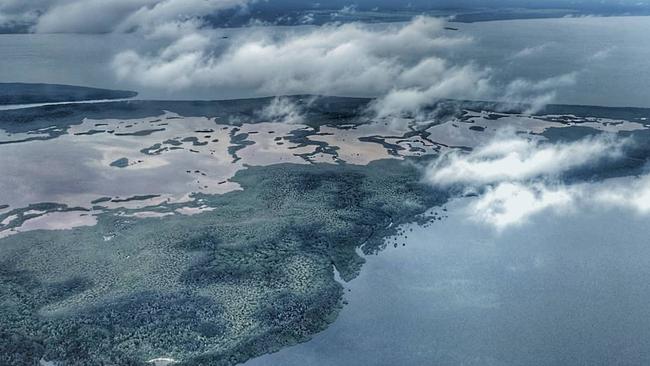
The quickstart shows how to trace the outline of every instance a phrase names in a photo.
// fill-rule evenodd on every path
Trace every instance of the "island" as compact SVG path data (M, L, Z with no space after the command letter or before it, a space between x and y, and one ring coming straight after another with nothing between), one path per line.
M76 102L80 101L126 99L133 98L139 94L133 91L103 89L90 87L68 85L52 84L30 83L0 83L0 105L28 104L45 103Z

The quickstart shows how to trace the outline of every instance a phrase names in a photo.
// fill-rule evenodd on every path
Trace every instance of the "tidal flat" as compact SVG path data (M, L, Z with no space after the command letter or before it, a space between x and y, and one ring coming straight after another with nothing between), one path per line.
M612 134L636 141L624 153L629 158L573 173L564 179L582 181L640 174L649 156L648 111L644 109L552 106L534 116L484 103L441 102L433 119L373 120L363 116L370 99L291 97L303 112L302 120L287 122L283 116L267 116L262 112L272 98L213 102L151 102L141 101L43 107L0 112L0 149L8 158L1 160L0 200L0 364L35 365L42 361L69 365L143 365L150 360L174 360L183 365L231 365L308 340L334 321L343 305L343 284L358 276L364 264L363 254L380 253L401 230L399 225L440 219L426 214L464 192L456 187L440 188L423 181L423 167L448 151L469 151L507 127L531 139L543 141L576 140L590 134Z
M342 288L334 279L334 268L348 281L357 274L363 262L355 250L361 245L365 251L378 250L383 245L382 237L393 231L389 227L392 222L409 221L432 205L441 203L445 196L431 193L428 187L414 183L417 173L415 169L399 162L379 161L365 166L300 165L286 164L242 170L234 178L244 189L220 195L202 196L203 202L217 209L192 216L136 219L106 213L99 215L96 226L63 231L31 231L2 239L3 356L8 364L20 361L61 360L69 364L100 364L106 360L120 364L134 363L165 356L195 364L232 364L306 339L333 321L340 306Z

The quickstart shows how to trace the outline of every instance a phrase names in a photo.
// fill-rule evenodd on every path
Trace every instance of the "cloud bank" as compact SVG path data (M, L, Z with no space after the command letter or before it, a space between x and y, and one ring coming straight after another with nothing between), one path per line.
M488 186L485 192L473 203L468 208L468 216L475 221L490 225L500 231L527 223L534 216L542 213L549 212L562 215L582 211L579 209L598 210L620 209L630 210L638 214L645 215L650 214L650 175L644 175L639 177L625 178L595 183L584 183L568 185L558 183L542 182L527 183L513 182L505 182L492 186Z
M329 25L302 32L275 33L271 30L249 31L239 35L224 52L216 54L213 45L217 42L207 35L202 35L201 42L197 42L197 34L181 37L155 55L141 55L134 51L126 52L117 56L114 63L115 71L122 77L132 77L144 84L183 88L192 85L202 85L224 87L245 87L274 95L289 94L347 94L368 96L382 94L394 88L426 86L446 80L445 72L453 72L452 66L435 54L444 49L467 43L469 39L462 37L449 37L443 34L443 21L431 18L419 17L405 26L393 26L379 30L359 24Z
M128 32L140 29L148 30L167 23L185 22L191 19L195 20L222 10L243 7L252 2L248 0L27 0L3 0L0 4L0 25L7 24L31 24L33 32L42 33L95 33Z
M358 23L334 24L297 30L252 29L238 33L225 43L216 32L201 28L183 34L155 53L144 54L132 49L118 54L112 64L117 77L143 86L179 90L192 87L241 89L251 91L256 95L270 96L303 94L371 97L378 98L373 110L379 117L414 113L442 98L461 99L487 99L511 102L529 102L536 108L552 99L554 89L571 83L576 76L569 75L538 81L519 79L505 86L494 85L491 70L469 61L464 64L453 63L445 56L459 48L471 46L472 38L445 31L446 20L420 16L407 23L384 26L366 25Z
M437 185L447 185L462 184L476 186L492 183L526 181L555 177L574 168L580 167L607 158L616 158L621 156L621 149L624 142L608 137L586 138L575 142L550 144L536 139L517 136L510 132L502 132L495 139L484 145L478 147L468 154L453 151L432 164L427 171L426 179Z
M566 183L562 181L561 175L576 169L587 167L607 159L618 159L624 156L622 151L628 140L616 139L610 136L589 137L573 142L550 143L526 138L509 133L502 133L493 140L468 153L452 152L428 166L425 177L431 184L441 186L460 185L470 191L477 191L481 193L467 208L467 216L473 220L492 226L499 231L527 223L533 216L548 212L563 214L577 212L576 208L611 209L615 208L632 210L640 214L650 214L650 175L605 180L601 182Z
M6 0L0 3L0 22L14 22L33 23L32 30L41 33L136 33L140 36L164 44L158 51L146 52L137 49L121 52L113 58L112 67L117 78L128 83L130 87L176 92L192 88L207 90L214 88L245 91L237 95L258 96L275 96L297 94L356 96L378 98L372 109L379 118L397 115L413 115L442 98L484 100L530 104L529 112L536 111L554 100L557 89L574 84L578 74L568 74L541 80L517 79L503 85L494 84L495 71L471 61L451 61L450 55L462 47L472 47L473 40L459 32L445 30L446 20L420 16L409 22L382 26L353 23L285 30L249 28L224 41L223 32L207 26L205 18L228 9L245 10L257 0L34 0L28 1ZM545 49L541 46L523 49L516 58L531 57ZM354 7L344 7L340 13L354 13Z
M568 209L574 202L574 191L565 187L551 187L542 183L528 184L509 182L499 184L494 187L489 187L481 197L469 207L470 217L476 221L487 223L494 226L498 230L503 230L507 227L524 223L532 216L541 212L551 209L557 212Z
M265 107L258 112L258 117L265 121L293 124L299 124L303 123L305 119L304 114L304 108L287 97L276 97ZM307 100L307 104L310 104L313 100Z

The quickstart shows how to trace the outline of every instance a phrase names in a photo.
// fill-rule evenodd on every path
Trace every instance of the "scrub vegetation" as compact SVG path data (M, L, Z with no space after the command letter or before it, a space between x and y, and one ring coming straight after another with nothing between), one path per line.
M0 363L4 365L36 365L41 359L61 362L65 365L138 365L157 357L171 357L186 365L231 365L306 339L334 320L342 303L342 286L335 280L334 269L346 280L354 279L364 261L356 251L375 252L385 246L383 238L393 234L399 223L416 220L428 208L446 201L446 196L418 182L419 172L409 161L383 160L365 166L322 164L303 165L287 164L247 168L233 177L244 189L221 195L204 195L197 197L216 210L189 217L180 215L161 218L134 219L109 212L100 215L97 226L63 231L35 231L18 234L1 240L0 287Z

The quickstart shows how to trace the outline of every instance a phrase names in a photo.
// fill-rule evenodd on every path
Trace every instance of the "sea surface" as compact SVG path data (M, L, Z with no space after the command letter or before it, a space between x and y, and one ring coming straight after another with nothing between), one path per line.
M650 17L584 17L574 18L500 21L450 24L459 30L450 32L470 36L475 40L466 47L441 56L463 63L471 62L494 69L496 84L502 84L523 77L534 81L571 73L576 73L576 85L559 88L555 102L562 104L650 107L650 68L647 63L650 58ZM30 34L26 35L0 35L0 81L65 83L109 88L130 89L141 92L140 99L225 99L262 96L254 90L226 90L219 88L197 88L173 91L148 88L117 80L111 66L115 54L128 49L136 49L141 53L154 53L161 45L159 41L147 40L131 35ZM226 36L239 32L247 32L248 28L219 30ZM266 27L265 32L287 32L287 27ZM307 31L310 27L290 27L294 31ZM229 40L223 38L224 46Z
M468 219L467 210L474 198L465 198L433 210L441 219L424 226L406 225L402 236L387 239L387 249L369 257L359 276L345 285L347 302L335 323L310 341L249 361L246 365L320 366L341 365L650 365L650 246L647 241L650 218L626 210L583 207L570 213L542 213L526 223L500 231ZM520 77L540 79L576 72L577 84L558 90L557 103L650 107L650 17L620 18L581 18L502 21L455 25L476 40L472 46L447 56L455 60L470 60L497 70L498 83ZM141 91L141 99L215 99L257 96L254 90L197 89L174 92L143 88L116 80L110 66L114 53L131 48L154 52L159 44L143 42L131 35L61 35L0 35L0 81L65 83ZM151 142L140 136L109 137L86 133L101 124L90 120L70 131L74 149L97 149L87 160L101 162L97 170L101 172L131 151L115 142ZM9 145L15 157L38 153L21 144ZM204 160L190 154L194 172ZM83 145L86 137L112 143ZM171 193L179 186L185 190L186 179L173 183ZM179 135L172 127L154 133ZM23 166L13 159L4 159L6 165ZM111 195L126 195L134 192L100 192ZM142 125L162 122L146 119Z
M544 213L534 217L526 224L500 232L467 218L467 209L475 198L455 200L444 210L434 209L443 220L437 220L431 226L407 225L404 236L389 242L388 248L377 255L368 256L359 277L345 285L347 304L334 324L308 342L247 362L246 366L423 365L642 365L650 363L650 285L647 280L650 269L650 247L648 243L649 217L622 210L583 209L569 214Z

